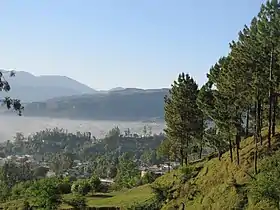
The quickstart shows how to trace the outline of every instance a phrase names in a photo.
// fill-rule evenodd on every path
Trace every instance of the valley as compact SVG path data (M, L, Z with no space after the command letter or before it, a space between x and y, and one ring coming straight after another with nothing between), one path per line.
M159 122L155 123L151 122L131 121L123 121L89 120L78 120L62 119L43 117L29 117L21 116L23 117L13 116L8 116L2 115L0 118L0 141L2 142L13 138L17 132L22 132L25 136L37 131L42 130L46 128L56 128L54 127L63 128L74 133L78 131L83 132L91 132L93 136L98 138L102 137L111 129L116 126L120 127L121 132L129 128L133 133L142 133L143 128L145 125L152 128L152 133L158 133L163 132L164 122Z

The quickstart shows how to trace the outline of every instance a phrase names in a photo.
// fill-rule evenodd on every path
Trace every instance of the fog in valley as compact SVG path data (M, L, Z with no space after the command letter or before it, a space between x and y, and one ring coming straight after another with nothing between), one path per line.
M58 119L41 117L7 116L2 115L0 118L0 141L12 140L16 133L17 132L22 132L26 136L32 133L48 128L53 128L57 127L66 129L70 132L74 132L74 133L78 131L83 132L90 132L98 138L104 136L112 127L118 126L122 132L129 127L132 133L142 133L144 125L152 127L152 133L158 133L162 132L164 127L164 123L150 123L138 122L116 121L90 121L80 120Z

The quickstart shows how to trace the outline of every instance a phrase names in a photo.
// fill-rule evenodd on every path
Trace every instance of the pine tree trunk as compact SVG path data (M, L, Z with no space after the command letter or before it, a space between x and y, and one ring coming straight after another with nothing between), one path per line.
M241 126L240 123L241 119L240 119L241 117L237 112L236 110L236 134L235 138L236 150L236 154L237 162L238 166L240 163L239 152L240 147L241 135L240 137L241 133L241 129L240 131ZM238 110L238 108L235 109Z
M202 130L200 138L202 139L200 139L201 143L200 146L199 159L203 158L202 157L203 145L204 131L204 118L202 117L201 123L200 127L201 125Z
M278 100L277 96L273 98L273 109L272 124L272 136L275 136L276 128L276 118L277 112L276 114L277 110L277 106Z
M233 161L233 157L232 144L231 138L229 135L229 145L230 155L230 159L232 163Z
M268 148L271 148L271 138L272 122L272 101L271 97L272 98L270 94L269 102L269 106L268 121Z
M184 164L184 157L183 148L181 148L180 151L181 161L180 159L181 163L181 166L185 165Z
M185 154L185 164L188 165L188 154L189 142L189 138L187 134L187 138L186 136L187 140L186 141L186 146L187 148Z
M170 168L171 162L169 153L167 157L168 161L168 172L170 172Z
M221 152L222 151L218 150L218 156L219 162L221 159Z
M203 158L202 157L202 155L203 147L201 143L200 148L199 155L199 159Z
M257 134L258 142L259 140L262 146L263 142L263 141L261 133L262 127L262 104L260 100L258 100L257 111L257 119L258 117L257 124L258 122L257 127Z
M255 111L256 109L255 118L255 124L254 128L255 126L254 133L255 148L254 159L254 165L255 173L256 175L258 171L257 166L257 159L258 155L257 157L258 151L258 147L257 143L258 145L257 130L257 103L255 103Z
M247 110L246 117L246 124L245 133L245 137L248 137L249 135L249 127L250 113L250 105Z
M272 76L273 60L273 50L272 48L271 55L270 66L269 83L269 104L268 121L268 148L271 148L271 137L272 121L272 98L273 100L272 95L273 90L272 87Z
M236 137L236 150L237 162L238 166L240 162L239 151L239 149L240 145L239 147L240 142L240 138L241 139L239 134L237 134Z
M257 164L258 154L258 150L257 139L256 132L254 136L255 146L254 160L254 164L255 174L259 173L258 172Z

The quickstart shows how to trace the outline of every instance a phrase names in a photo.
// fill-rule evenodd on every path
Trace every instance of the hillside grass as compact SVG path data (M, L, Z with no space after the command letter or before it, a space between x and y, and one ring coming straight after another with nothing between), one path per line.
M121 191L105 194L99 195L95 195L91 196L91 195L86 196L87 205L90 207L120 207L124 209L130 206L136 202L144 202L148 200L154 196L151 189L150 185L144 185L139 187L127 190ZM60 208L61 209L69 209L70 205L62 204ZM65 198L72 199L70 198L74 195L70 194L69 194L64 196ZM107 197L103 197L104 195L109 196Z
M249 209L247 210L275 209L268 202L264 201L255 204L248 191L249 185L254 176L254 156L255 146L253 137L249 137L241 142L240 159L240 165L236 165L236 155L234 150L234 162L231 162L229 152L225 153L222 157L221 161L215 158L209 160L205 159L188 167L193 171L187 181L182 180L185 175L184 170L180 169L169 173L157 179L154 184L156 186L165 189L169 189L170 194L162 209L164 210L175 209L179 208L182 202L185 204L185 209L199 209L203 210L210 209ZM267 133L265 130L262 134L264 140L262 145L258 144L258 154L259 162L263 158L277 151L280 147L280 136L279 132L275 137L272 138L272 150L268 153L267 144ZM261 164L258 164L260 172L261 170Z

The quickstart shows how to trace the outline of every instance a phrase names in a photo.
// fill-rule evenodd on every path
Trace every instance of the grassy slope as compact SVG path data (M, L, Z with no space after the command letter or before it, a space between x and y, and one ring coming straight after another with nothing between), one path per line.
M240 161L240 165L238 166L230 161L229 153L225 153L220 162L216 157L208 161L207 160L194 164L194 168L198 169L198 173L186 182L184 184L180 183L180 176L183 172L179 170L174 171L159 178L155 181L159 185L169 187L174 189L172 194L173 198L166 202L163 209L172 209L184 202L186 206L186 209L243 209L254 210L267 209L265 210L273 209L268 203L264 201L261 203L253 204L252 200L247 192L249 182L252 178L249 176L254 174L253 166L254 154L254 142L252 137L251 137L241 142ZM267 155L267 141L264 141L263 146L259 145L259 159ZM280 135L273 138L272 143L273 151L280 149Z
M143 202L153 197L152 191L149 185L145 185L143 186L142 186L123 192L116 193L116 195L110 198L93 199L89 199L88 202L89 206L101 207L102 206L117 206L125 208L125 207L129 206L135 202Z
M149 185L144 185L139 187L124 191L116 192L105 195L111 195L112 197L105 198L99 197L94 197L90 196L86 197L87 202L88 206L93 207L120 207L124 208L129 206L135 202L143 202L147 200L152 197L153 197L152 191ZM69 207L68 205L62 204L60 209L68 209ZM64 196L70 198L71 198L71 194L67 195Z

